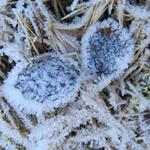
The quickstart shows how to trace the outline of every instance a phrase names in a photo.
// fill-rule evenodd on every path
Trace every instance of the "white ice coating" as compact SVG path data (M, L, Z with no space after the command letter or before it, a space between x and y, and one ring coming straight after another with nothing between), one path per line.
M42 113L42 111L46 111L46 110L50 111L55 107L60 107L64 104L70 101L74 98L77 93L79 86L79 75L78 64L74 61L69 58L68 58L61 56L56 56L44 55L39 58L32 59L30 63L19 62L11 72L10 72L8 77L3 86L3 92L5 96L8 100L15 108L18 107L21 109L25 109L28 113L34 112L32 113Z
M129 63L131 63L134 58L134 50L135 44L133 39L132 39L130 34L126 28L119 28L119 24L115 21L113 19L109 18L109 19L97 23L91 26L84 35L82 41L82 51L81 55L83 63L84 68L87 72L85 73L91 74L92 78L94 77L94 79L98 79L98 87L97 85L98 90L100 90L107 86L112 80L118 78L124 71L124 70L128 68ZM109 32L107 33L102 33L104 32Z

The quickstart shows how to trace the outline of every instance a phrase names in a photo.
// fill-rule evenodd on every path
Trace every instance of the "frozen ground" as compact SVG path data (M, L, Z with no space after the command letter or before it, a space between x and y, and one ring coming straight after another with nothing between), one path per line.
M148 0L42 0L0 0L0 150L92 150L150 150L150 45L150 4Z

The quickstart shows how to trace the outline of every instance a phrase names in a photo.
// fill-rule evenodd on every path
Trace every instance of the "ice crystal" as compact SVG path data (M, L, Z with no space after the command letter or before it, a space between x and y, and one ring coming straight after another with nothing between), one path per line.
M80 86L79 71L79 67L77 62L69 58L64 56L60 56L56 54L52 55L48 53L32 59L29 63L20 62L16 66L10 73L8 78L5 82L4 86L3 87L3 91L8 98L10 102L11 103L12 103L14 107L17 107L21 109L25 109L27 114L28 113L32 112L34 113L38 111L39 113L48 110L48 112L51 108L51 110L55 107L61 107L66 103L74 99L75 96ZM27 106L30 105L30 108Z
M97 102L92 99L88 96L81 92L76 101L69 104L67 108L63 111L62 111L54 117L51 118L43 124L40 124L33 129L31 134L29 136L29 140L33 142L35 138L38 142L34 143L34 147L38 150L42 149L44 146L46 150L48 145L50 145L53 150L60 150L63 148L66 150L71 150L76 149L78 150L83 149L83 150L90 146L90 148L99 147L97 148L107 147L107 140L110 139L113 144L116 145L115 148L119 149L122 147L126 148L125 147L125 143L129 142L127 138L129 136L125 132L122 126L116 122L106 110L102 103L99 107L97 103ZM43 132L37 132L37 130L38 130ZM88 145L92 143L95 145ZM95 144L92 142L96 142Z
M126 2L130 1L128 2L134 5L146 5L146 2L148 1L144 0L129 0Z
M146 110L143 112L141 112L139 119L140 117L140 126L142 131L148 131L149 130L150 132L150 110Z
M102 22L100 22L96 24L89 28L87 32L85 34L82 40L82 57L84 62L83 62L86 68L90 73L101 80L102 79L111 79L116 78L121 74L122 74L124 70L128 67L128 63L129 63L133 60L134 43L127 30L128 29L120 28L117 22L111 19L109 19Z
M37 62L33 61L34 62L28 65L27 65L25 69L19 74L17 84L16 82L16 87L20 90L25 97L26 98L31 100L35 100L38 102L43 102L47 100L52 101L56 101L63 98L67 95L73 91L74 87L76 84L79 73L77 69L73 65L70 61L64 61L55 57L48 57Z
M95 33L91 40L90 41L90 49L92 50L90 53L91 56L89 61L91 62L94 61L94 63L96 70L97 75L99 76L103 74L106 76L112 74L117 71L117 65L119 64L116 64L116 58L118 58L124 56L126 52L124 49L125 48L126 48L125 42L126 41L122 42L119 37L119 33L113 32L115 33L106 34L102 34L99 32L100 33Z
M5 55L0 57L0 76L3 78L2 87L0 85L0 149L13 150L19 149L36 150L47 149L58 150L66 150L109 149L127 150L125 149L138 150L150 150L150 104L149 100L150 94L149 82L150 34L150 14L149 10L150 4L148 0L72 0L64 1L55 0L50 1L44 0L21 0L17 1L13 0L1 0L0 7L0 55ZM61 51L69 56L73 55L78 56L80 47L78 42L82 37L81 64L84 67L78 69L78 63L71 59L61 55L40 55L52 49ZM31 57L39 54L40 58L37 57L30 61ZM118 80L109 84L112 80L117 78ZM114 18L104 20L109 16ZM97 95L95 89L100 91ZM10 74L6 74L11 70Z

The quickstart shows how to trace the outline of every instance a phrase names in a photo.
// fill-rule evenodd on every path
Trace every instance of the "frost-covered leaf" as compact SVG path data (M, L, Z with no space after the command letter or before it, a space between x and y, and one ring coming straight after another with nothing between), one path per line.
M83 60L84 65L86 69L95 79L98 78L99 86L99 90L104 88L112 79L115 79L119 77L124 71L124 70L128 68L128 64L132 62L134 57L134 47L135 49L134 41L131 37L131 36L127 29L123 28L119 28L119 26L117 22L111 19L109 19L102 22L99 22L88 29L84 35L82 41L82 54L81 56Z
M22 62L18 63L15 67L10 73L3 87L3 92L6 97L7 97L9 102L16 108L23 109L27 110L27 114L32 112L41 114L42 112L47 110L48 111L53 110L55 106L55 108L59 107L63 107L63 104L73 100L75 96L76 95L80 85L80 80L79 78L80 74L78 66L78 64L74 61L66 57L60 56L55 56L48 54L46 56L46 54L39 57L33 59L28 63Z

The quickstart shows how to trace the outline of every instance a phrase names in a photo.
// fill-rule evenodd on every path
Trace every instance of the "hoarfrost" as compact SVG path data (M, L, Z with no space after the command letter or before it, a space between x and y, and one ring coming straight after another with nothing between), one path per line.
M88 29L84 36L83 35L82 44L82 52L81 57L82 57L85 70L88 70L88 74L89 72L95 79L98 78L99 86L99 90L103 88L113 79L115 79L119 77L124 71L124 70L128 68L128 64L131 63L134 57L134 42L129 32L124 28L119 28L119 24L115 21L110 18L109 19L102 22L97 23Z
M18 63L15 68L11 71L8 78L3 86L3 92L5 96L9 99L11 104L16 108L16 107L22 110L22 109L26 111L26 113L31 113L31 112L35 113L38 112L38 114L42 113L42 112L47 110L48 111L52 110L55 107L61 107L66 103L69 101L73 100L74 97L77 93L79 86L80 88L79 72L78 63L66 57L61 56L59 57L58 55L52 56L49 54L44 54L44 55L32 59L29 63L23 62Z
M59 99L64 99L64 97L73 91L75 85L76 85L79 74L79 71L75 67L71 61L66 61L53 57L49 56L51 57L45 58L37 62L33 60L33 63L29 64L18 76L18 80L16 84L16 88L18 88L27 99L34 100L38 102L51 101L56 101Z
M78 19L70 24L62 24L58 23L50 25L55 19L48 7L45 4L46 1L38 0L33 1L27 0L11 1L5 0L1 0L0 9L0 23L0 54L8 56L10 60L14 60L16 65L9 74L3 85L1 94L12 107L2 105L3 100L0 99L0 147L10 150L17 149L16 144L20 144L31 150L35 149L40 150L54 149L58 150L62 148L66 150L76 149L80 150L91 149L116 149L123 150L127 149L138 150L142 150L149 149L150 141L150 107L149 97L146 100L140 91L147 92L149 83L146 76L146 81L135 87L131 85L136 81L131 81L129 86L128 81L129 79L125 80L123 75L122 78L121 92L119 88L118 82L113 82L111 86L100 93L100 97L95 96L93 90L99 91L105 87L114 79L120 77L128 67L134 58L134 42L130 34L134 35L136 42L139 47L135 52L136 61L127 72L132 79L133 74L131 70L138 71L145 65L149 63L147 58L149 57L149 41L150 30L149 19L150 17L148 1L139 0L139 6L131 0L126 1L100 0L81 0L83 1L74 0L71 6L75 14L85 13L84 17ZM84 67L79 74L75 61L63 57L58 58L53 56L50 60L50 55L34 59L29 62L25 62L24 55L29 61L33 47L35 55L36 49L41 53L50 50L50 48L57 50L58 48L68 52L73 51L79 47L76 37L72 36L60 31L75 31L79 28L78 32L83 31L83 29L87 30L82 40L82 58ZM126 28L121 28L117 22L110 18L106 20L99 22L87 29L87 27L99 19L99 12L102 16L106 9L100 9L107 4L111 16L111 10L113 10L113 17L117 18L121 24L127 24L131 30L129 34ZM22 136L19 129L20 127L16 121L10 113L11 108L15 111L25 125L30 131L26 137ZM87 89L80 84L80 80L82 71L84 72L83 79L87 78L94 79L95 86L94 87L85 83L90 90L86 91ZM36 124L32 123L33 120L28 116L33 115L37 120ZM9 123L4 120L5 116L8 117ZM51 26L60 30L51 30ZM60 38L55 41L55 35ZM139 70L133 68L138 66ZM119 95L122 91L122 96ZM11 128L7 125L11 125Z

